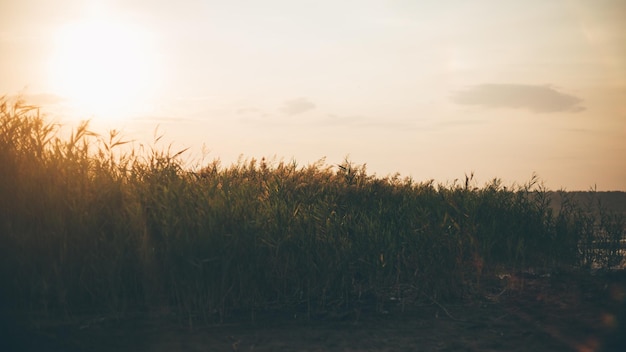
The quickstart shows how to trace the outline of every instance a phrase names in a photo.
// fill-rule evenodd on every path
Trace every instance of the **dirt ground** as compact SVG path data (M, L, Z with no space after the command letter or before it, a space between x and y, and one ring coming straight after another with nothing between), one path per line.
M121 318L92 317L71 323L57 324L50 323L28 328L13 326L4 328L0 351L240 351L626 351L626 275L622 273L602 274L583 276L569 273L546 276L521 274L496 278L484 285L484 293L467 303L445 305L430 299L402 307L392 300L381 309L365 306L359 311L342 312L309 318L275 313L258 314L253 324L250 317L238 317L224 324L189 327L170 315L154 316L138 315Z

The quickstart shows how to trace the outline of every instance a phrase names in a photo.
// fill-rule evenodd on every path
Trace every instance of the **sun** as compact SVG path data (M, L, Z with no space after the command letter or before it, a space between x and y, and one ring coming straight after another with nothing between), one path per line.
M79 113L111 119L121 118L141 111L156 92L158 85L158 65L156 61L157 55L152 39L147 31L139 27L118 21L99 19L90 19L67 24L56 33L54 53L51 58L49 70L50 84L55 93L65 98L70 105Z

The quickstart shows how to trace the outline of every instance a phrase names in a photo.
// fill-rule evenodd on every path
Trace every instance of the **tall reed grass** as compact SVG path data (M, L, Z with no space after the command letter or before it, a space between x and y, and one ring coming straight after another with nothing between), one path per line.
M438 300L470 298L480 289L480 278L500 270L576 267L599 263L609 268L621 259L624 218L608 212L593 212L565 199L556 213L551 205L551 194L535 176L522 186L504 187L499 179L477 188L470 174L463 183L437 184L433 181L419 182L396 175L382 178L367 174L366 169L347 160L336 166L327 165L324 160L302 167L293 162L248 159L224 168L217 160L195 171L182 167L181 154L169 148L123 151L124 142L114 130L107 137L91 133L87 123L79 124L68 138L59 137L60 126L47 122L34 107L8 103L3 97L0 101L0 274L2 298L16 311L62 316L86 313L119 313L168 307L190 322L224 320L231 312L281 309L313 313L334 307L352 308L368 297L383 304L391 295L412 300L424 295ZM601 241L612 245L612 251L599 253L579 244Z

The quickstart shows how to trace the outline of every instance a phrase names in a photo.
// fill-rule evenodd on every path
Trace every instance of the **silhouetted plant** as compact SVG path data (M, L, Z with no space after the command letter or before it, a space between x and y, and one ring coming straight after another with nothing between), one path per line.
M166 306L177 311L182 322L224 320L231 312L270 309L304 310L309 316L330 309L355 307L368 297L381 309L390 297L429 297L440 300L464 298L480 290L481 277L496 271L598 265L605 267L619 265L623 257L624 217L601 208L591 211L565 198L557 212L551 202L554 194L543 187L536 176L523 186L504 187L498 178L479 188L467 174L464 182L442 185L429 181L421 183L395 175L382 178L367 174L366 168L345 160L337 166L327 165L324 160L300 167L294 162L248 159L223 168L217 160L198 170L186 169L180 159L184 151L160 150L155 147L130 150L120 147L128 144L113 130L106 138L90 132L87 123L81 123L66 140L58 137L60 126L46 122L36 108L0 100L0 268L3 295L21 311L67 315L85 311L115 313Z

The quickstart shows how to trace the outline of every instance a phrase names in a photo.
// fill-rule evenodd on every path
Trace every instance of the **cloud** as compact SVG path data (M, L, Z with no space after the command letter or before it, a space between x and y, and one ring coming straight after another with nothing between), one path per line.
M303 113L310 110L315 109L316 105L308 100L307 98L301 97L299 98L293 99L286 101L280 111L288 115L294 115L298 114Z
M581 106L582 99L571 95L559 92L549 85L496 84L483 84L479 85L471 86L466 90L457 92L451 97L455 103L465 105L478 105L488 107L526 109L536 113L573 112L579 112L585 110L585 107Z
M213 96L212 95L208 96L183 96L177 97L174 99L178 101L191 102L201 102L215 100L217 96Z
M395 130L406 131L415 129L420 127L412 120L394 119L381 118L361 115L345 115L345 116L334 114L327 114L325 119L320 120L319 125L327 127L332 126L355 128L374 128L380 130Z
M238 108L235 113L238 115L247 114L261 114L262 112L260 109L252 107L241 107L243 108Z
M152 115L143 115L141 116L137 116L132 118L132 122L145 123L182 123L197 122L201 121L201 120L188 117L163 115L164 116Z

